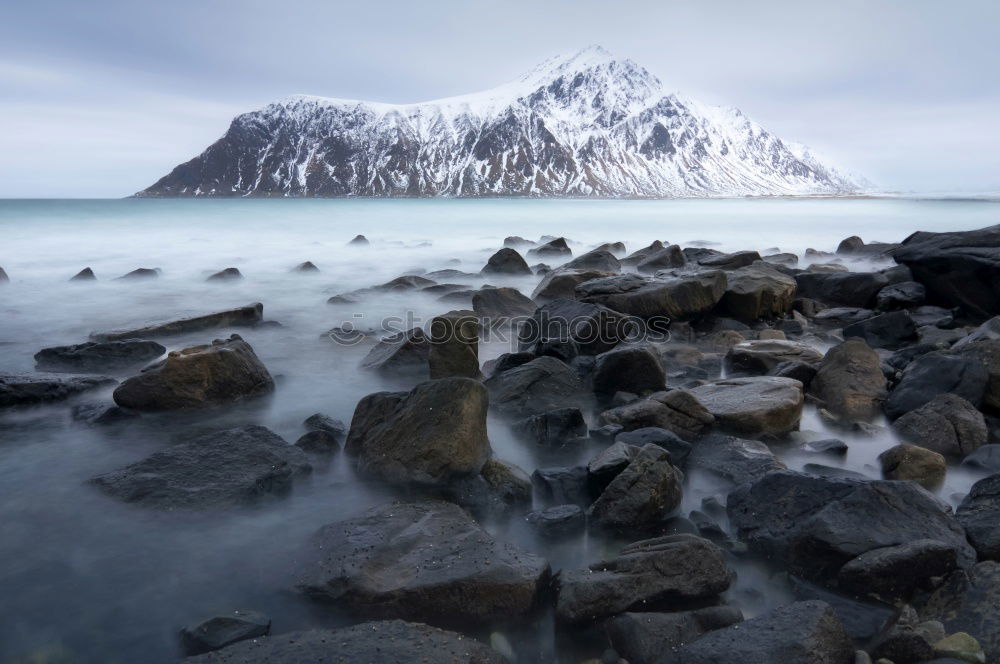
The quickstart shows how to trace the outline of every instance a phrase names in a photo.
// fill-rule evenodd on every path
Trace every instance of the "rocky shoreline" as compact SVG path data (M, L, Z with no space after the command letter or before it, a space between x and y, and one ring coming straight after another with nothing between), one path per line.
M396 500L344 518L332 518L307 542L290 542L286 552L295 577L287 589L318 609L334 606L358 624L334 629L272 633L270 617L242 608L184 628L178 648L197 662L394 661L459 662L538 661L512 643L523 630L547 625L559 641L578 641L588 663L855 662L1000 662L1000 225L970 232L913 234L897 245L847 238L833 251L731 253L658 241L630 252L618 241L580 251L567 238L508 238L477 274L442 268L330 297L331 311L357 310L382 293L418 294L440 301L440 312L424 324L390 335L341 325L326 334L338 346L365 345L362 369L404 383L408 389L361 394L349 425L319 412L306 420L295 444L250 421L212 432L192 424L182 441L91 478L90 490L139 509L201 514L283 499L335 459L350 466L353 482L387 491ZM13 411L64 402L78 427L222 411L268 399L282 384L238 331L272 326L257 303L186 319L95 334L79 344L39 349L36 374L0 374L0 407ZM591 565L567 568L502 536L508 527L524 528L552 546L583 536L619 543ZM746 618L732 596L740 571L748 562L764 565L792 591L793 600ZM579 464L522 468L496 454L490 439L500 430L533 449L579 451ZM899 442L880 453L870 476L840 468L835 461L877 434ZM951 506L940 490L954 472L977 472L981 478ZM850 441L810 436L801 426L806 411ZM512 340L510 351L481 362L481 347L491 333ZM690 477L708 477L720 489L692 505ZM791 448L815 460L791 470L778 452ZM177 335L205 335L198 346L170 347ZM17 277L0 271L0 288L17 288ZM88 399L88 393L113 386L111 400ZM157 278L158 271L140 268L126 278ZM369 242L359 235L350 247L365 252ZM242 278L224 269L212 281ZM296 271L314 274L317 266L304 262Z

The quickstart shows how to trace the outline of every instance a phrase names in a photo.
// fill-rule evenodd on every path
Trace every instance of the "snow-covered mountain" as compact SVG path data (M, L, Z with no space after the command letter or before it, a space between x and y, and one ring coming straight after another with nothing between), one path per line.
M552 58L514 82L484 92L416 104L400 105L295 95L235 118L226 134L195 158L179 166L137 196L561 196L640 197L838 194L858 192L862 185L818 160L804 146L783 142L735 109L711 107L676 94L666 94L660 80L630 60L617 58L594 45L573 55Z

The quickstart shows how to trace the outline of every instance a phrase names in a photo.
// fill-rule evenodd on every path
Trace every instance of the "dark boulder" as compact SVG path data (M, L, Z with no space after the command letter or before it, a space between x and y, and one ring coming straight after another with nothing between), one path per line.
M736 624L744 620L741 612L737 607L719 606L670 613L650 612L624 613L608 620L604 627L612 646L618 654L632 664L668 664L673 661L676 650L706 633Z
M475 312L459 310L450 312L433 318L430 323L428 361L429 375L431 379L455 377L481 378L478 353L479 343L479 319Z
M779 364L787 362L798 362L817 367L823 358L823 354L808 344L794 341L765 339L742 342L735 345L726 353L724 363L729 376L766 375Z
M528 254L535 256L571 256L572 252L567 243L566 238L560 237L539 245L529 250Z
M844 327L843 332L844 339L856 337L863 339L867 345L873 348L884 348L892 350L908 345L916 340L917 330L912 319L906 311L894 311L872 317Z
M976 332L952 346L951 353L977 361L986 368L988 375L987 387L983 396L981 407L984 411L993 414L1000 414L1000 339L986 338L981 337L969 342L968 339L978 336Z
M483 366L483 373L488 377L498 374L525 364L537 358L534 353L523 351L524 352L504 353L494 360L487 361Z
M306 261L301 263L294 267L291 271L296 273L309 274L316 273L320 272L319 268L314 264L310 261Z
M483 275L531 275L532 271L522 256L515 249L506 247L501 249L491 256L481 271Z
M609 484L629 465L643 447L622 442L615 442L588 462L587 468L590 485L593 495L600 495Z
M224 269L209 276L206 280L210 282L227 281L233 281L240 280L244 278L240 270L234 267L230 267Z
M362 246L366 247L370 245L370 241L362 234L358 234L351 240L346 244L349 246L355 246L357 247Z
M309 431L325 431L338 438L343 438L347 432L347 427L341 420L327 416L321 413L316 413L303 420L303 426Z
M131 281L136 280L143 280L157 278L160 276L161 269L157 268L138 268L117 278L116 280L127 280Z
M703 257L698 260L699 265L710 268L726 270L734 270L751 265L756 262L762 260L760 254L755 251L740 251L727 254L719 254Z
M359 471L394 484L441 486L458 477L478 474L491 453L486 427L488 393L481 383L467 378L457 377L426 381L404 395L393 393L376 393L365 397L357 404L345 450L356 457Z
M429 358L431 346L430 340L421 328L413 328L407 331L394 334L379 341L369 352L360 364L362 368L395 375L429 376Z
M74 373L88 373L96 371L117 371L131 368L138 364L144 364L159 357L167 351L165 347L153 341L135 339L129 340L102 342L86 342L82 344L45 348L35 354L36 367L41 370L59 370Z
M586 524L585 512L577 505L568 504L555 506L546 509L529 512L525 517L526 522L540 535L547 538L560 538L580 534L585 530Z
M663 366L657 353L649 346L621 346L597 356L592 380L595 393L609 397L619 391L637 394L660 391L665 388L666 378Z
M645 278L639 275L629 274L593 279L580 283L576 288L577 296L584 301L603 305L616 311L646 319L657 317L665 317L673 321L701 317L713 310L726 292L728 281L725 273L721 271L710 271L695 274L661 275L655 278Z
M340 451L339 437L328 431L320 429L307 432L298 438L294 445L309 454L321 456L327 456L335 454Z
M688 458L687 467L724 478L735 486L760 479L769 472L777 470L785 470L785 466L763 442L715 434L703 437L694 445Z
M991 473L1000 473L1000 444L991 443L991 444L984 445L965 458L962 465L969 467L987 471Z
M886 311L898 309L906 309L921 305L926 297L926 289L922 284L912 281L905 281L887 286L878 292L876 296L876 305L879 310Z
M227 340L216 340L209 344L171 352L164 360L148 367L140 374L128 379L115 389L114 398L117 405L134 410L152 412L202 408L229 404L272 392L274 388L273 379L250 345L234 334Z
M946 461L942 455L931 450L918 446L906 444L900 444L887 449L878 456L878 460L881 466L883 477L890 480L913 481L930 490L935 490L942 485L947 469Z
M557 447L587 436L587 426L580 409L573 407L564 407L550 410L530 416L513 424L512 428L519 436L537 444L549 447Z
M239 641L268 635L270 631L271 619L265 615L255 611L243 611L237 610L229 614L212 617L198 624L183 628L180 633L182 645L186 655L196 655L218 650Z
M321 527L300 558L297 588L312 599L335 603L362 617L416 619L432 624L490 625L497 622L516 622L523 619L534 609L539 592L551 573L546 560L495 539L459 507L450 503L432 501L415 503L393 503L374 508L360 516Z
M616 444L620 443L637 448L650 444L656 445L666 450L670 455L672 464L682 469L692 449L692 445L684 440L674 432L663 428L655 427L646 427L626 432L619 433L615 438Z
M588 513L590 523L594 526L605 529L632 532L648 530L663 523L667 515L678 507L681 501L683 476L670 462L670 454L658 446L649 444L639 450L626 468L616 476L593 503Z
M840 570L837 576L837 584L841 589L859 595L873 595L889 600L908 597L910 593L922 587L928 587L933 578L945 576L957 567L956 550L946 543L930 539L919 539L892 546L870 550L847 562Z
M907 366L899 382L890 393L886 405L886 412L890 418L894 420L913 410L920 408L940 394L950 393L962 397L976 407L980 404L985 393L989 378L989 374L985 366L974 358L952 355L941 352L932 352L919 356Z
M610 350L636 333L638 329L634 319L604 306L562 298L543 305L536 310L531 318L522 324L518 334L520 349L532 351L539 344L555 341L563 342L572 341L582 354L596 355Z
M862 250L865 245L864 241L858 236L851 236L841 241L838 246L836 252L838 254L853 254Z
M780 318L790 311L796 294L796 280L763 263L759 263L734 270L727 274L728 283L726 291L719 304L719 312L746 323L762 319Z
M531 481L537 498L544 505L551 505L574 504L580 506L588 506L591 501L587 466L566 467L537 468L531 475Z
M851 307L835 307L825 309L816 313L813 317L813 322L825 326L845 327L850 325L870 318L875 315L874 311L870 309Z
M110 425L134 419L139 417L139 413L109 403L84 403L75 405L71 409L71 418L75 421L83 422L89 425Z
M509 236L504 239L503 246L513 248L521 248L534 246L537 243L519 236Z
M710 426L715 422L715 418L697 398L689 391L675 389L665 392L655 393L648 398L636 401L604 411L601 415L602 420L609 424L621 425L626 432L649 427L656 427L670 431L686 441L694 440L705 428Z
M538 305L515 288L500 287L502 288L481 289L475 292L472 297L472 309L480 318L501 319L516 317L527 317L532 315Z
M1000 563L986 560L966 570L957 570L947 577L944 584L935 591L919 608L921 618L928 620L939 620L948 633L964 632L975 638L985 652L987 664L1000 664Z
M804 400L803 385L796 380L766 376L738 378L718 381L694 388L689 391L714 417L717 426L732 433L752 436L764 434L785 434L797 428L801 417Z
M883 274L876 272L831 272L827 273L803 272L795 276L798 287L798 296L814 299L829 305L836 305L847 307L867 308L874 305L877 293L889 285L889 279Z
M541 281L532 293L531 298L538 302L546 302L561 298L575 298L576 289L579 285L594 279L609 277L612 273L606 271L589 269L584 270L572 269L565 269L561 267L547 272Z
M687 263L687 259L681 249L678 245L670 245L648 255L635 265L638 272L645 273L654 273L660 270L682 267Z
M132 339L145 339L176 335L224 328L241 327L255 327L263 321L263 306L260 302L225 311L134 329L91 334L91 338L100 341L116 341Z
M937 396L922 406L905 414L893 423L893 427L904 440L944 455L955 457L964 457L987 443L987 427L983 415L966 400L954 394L944 393Z
M155 508L192 510L229 507L254 502L268 496L286 494L295 480L309 473L312 469L304 453L263 426L246 426L207 434L186 442L171 446L129 466L94 478L92 482L104 492L124 502Z
M40 374L0 374L0 407L28 405L61 400L101 387L105 387L116 383L114 379L103 376L64 375L49 373Z
M627 256L620 261L622 265L634 266L649 256L664 248L663 242L658 240L654 241L648 246L637 250Z
M653 610L716 597L729 587L733 577L725 564L722 552L715 544L696 536L686 534L660 537L628 544L615 558L593 564L586 570L565 570L561 573L555 612L557 620L563 623L585 623L598 620L634 609Z
M586 390L581 380L571 368L559 360L552 357L540 357L492 376L483 383L489 391L491 405L499 412L516 416L526 416L564 407L579 407Z
M72 281L94 281L98 278L90 267L86 267L80 271L69 280ZM0 281L4 281L1 278Z
M969 540L978 553L981 560L1000 560L1000 487L1000 474L994 474L975 483L956 511L956 517L966 530Z
M809 387L811 394L822 400L826 408L835 415L850 420L864 420L874 416L880 412L887 395L887 381L883 373L878 355L861 339L848 339L843 343L828 350Z
M572 260L562 266L563 269L589 270L594 270L612 273L621 271L621 265L617 258L608 250L595 249Z

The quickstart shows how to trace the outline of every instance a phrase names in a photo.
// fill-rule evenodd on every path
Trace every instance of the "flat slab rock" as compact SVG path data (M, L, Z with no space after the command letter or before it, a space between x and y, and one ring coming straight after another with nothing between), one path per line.
M147 339L222 328L256 326L263 321L263 304L253 303L245 306L219 312L172 321L133 329L91 334L91 338L100 341L110 341L134 339Z
M393 503L374 508L358 517L321 527L303 554L297 587L302 592L317 600L334 602L356 614L370 618L418 619L433 624L466 623L476 625L518 621L535 609L537 594L551 574L546 560L495 539L458 506L450 503L430 501L414 503Z
M804 398L802 383L794 379L775 377L748 377L722 380L688 390L715 418L717 426L733 433L753 436L768 433L780 434L795 430L801 417Z
M67 374L39 373L41 374L0 374L0 407L28 405L62 400L87 391L116 383L115 379L104 376L83 376Z
M210 433L160 451L142 460L120 469L95 477L91 482L109 495L122 501L153 508L194 510L228 507L250 503L269 495L278 495L288 491L296 479L309 473L312 469L304 452L265 427L253 425Z
M506 664L506 660L497 652L472 638L453 632L438 629L422 624L392 620L364 623L334 630L316 630L275 635L238 643L218 651L184 659L189 664L354 664L382 662L389 663L452 664Z
M34 355L37 368L62 370L73 373L85 373L103 371L113 371L126 369L152 361L166 352L166 348L158 343L150 340L131 339L127 340L104 342L89 342L74 345L44 348Z

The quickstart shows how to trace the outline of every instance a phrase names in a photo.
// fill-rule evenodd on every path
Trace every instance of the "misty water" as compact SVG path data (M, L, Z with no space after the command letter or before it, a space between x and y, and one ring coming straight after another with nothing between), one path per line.
M444 269L477 272L507 236L567 236L576 255L604 241L624 241L631 252L657 239L685 245L704 243L721 250L832 251L843 237L856 234L868 241L899 241L914 231L972 229L996 223L1000 206L985 201L815 200L620 201L544 200L218 200L0 201L0 263L12 280L0 288L0 372L32 372L39 348L85 342L90 332L138 326L262 301L265 318L282 326L239 330L278 381L273 396L206 413L147 416L109 426L88 426L69 418L72 403L110 401L111 387L47 406L0 410L0 661L166 662L179 657L177 630L207 617L241 608L270 614L273 633L349 623L350 617L296 595L289 574L301 546L316 529L393 498L393 494L357 477L342 454L282 496L245 509L171 513L118 502L86 483L89 478L120 467L201 431L245 424L263 424L292 442L303 433L302 420L318 411L348 422L359 398L373 391L411 388L415 380L391 381L357 367L372 343L336 345L322 333L348 320L358 328L377 327L387 318L418 323L457 306L414 293L382 293L351 306L326 304L331 295L379 284L406 273ZM846 458L820 457L785 448L774 448L791 469L818 462L878 477L877 455L895 442L890 432L862 438L826 429L810 406L800 426L820 438L840 437L851 446ZM492 533L548 558L554 569L582 566L614 553L618 543L586 536L553 543L537 539L517 517L508 522L484 523ZM490 419L490 439L497 455L526 469L587 462L602 446L545 450L514 438L502 421ZM749 616L789 599L782 577L762 565L730 557L740 577L726 596ZM522 634L506 632L523 662L573 660L601 654L558 640L544 617ZM713 478L690 472L680 515L700 506L702 498L728 491ZM953 504L980 475L953 466L938 495ZM491 278L444 279L474 287L485 283L514 286L529 295L540 278ZM160 339L170 350L211 341L220 331ZM238 282L206 283L207 274L236 266L246 278ZM141 281L113 280L138 267L161 268L160 278ZM511 349L500 340L480 348L482 362ZM89 265L99 281L69 284L69 278ZM307 259L322 271L309 276L289 270ZM345 246L359 232L372 240L369 248Z

